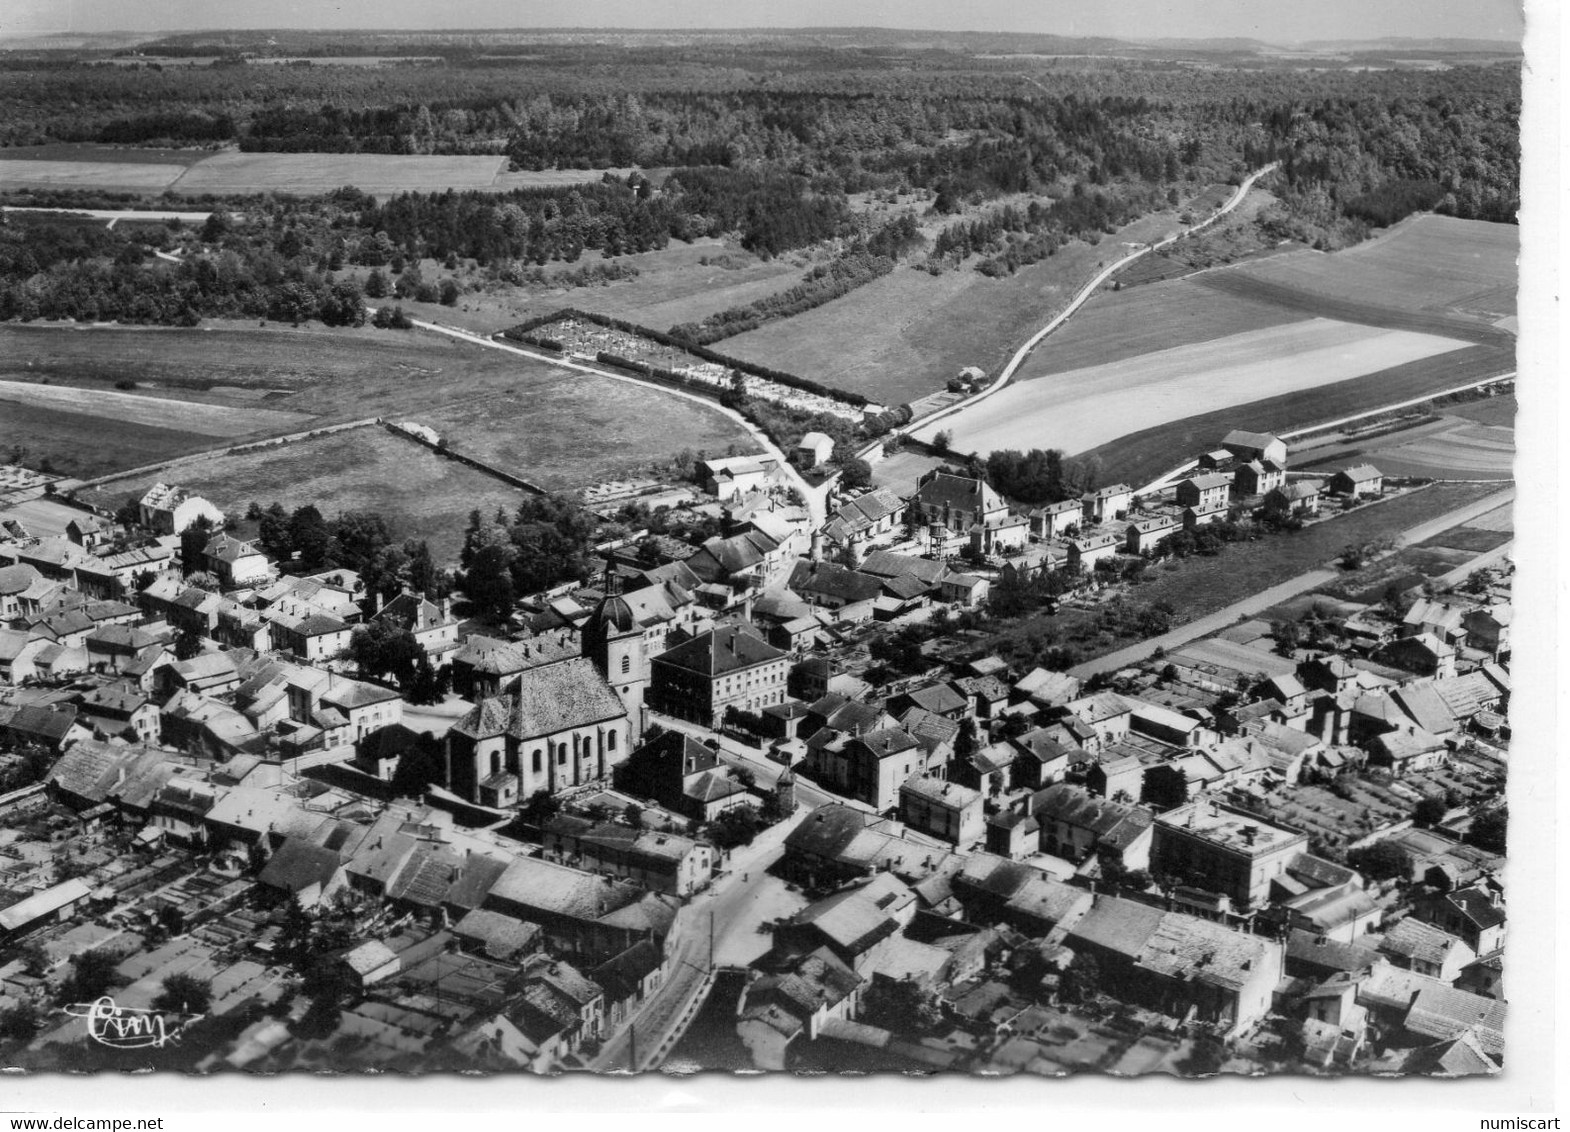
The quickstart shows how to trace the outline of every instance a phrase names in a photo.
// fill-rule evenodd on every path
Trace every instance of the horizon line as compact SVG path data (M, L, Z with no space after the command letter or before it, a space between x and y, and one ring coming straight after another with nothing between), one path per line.
M428 35L508 33L558 34L563 33L646 33L714 35L825 32L872 32L941 36L1004 36L1026 38L1052 38L1077 41L1108 41L1131 44L1158 43L1180 44L1240 41L1287 47L1318 43L1456 41L1522 45L1520 38L1479 35L1374 35L1288 40L1271 40L1248 35L1156 36L1144 39L1104 34L1070 34L1048 31L908 28L863 24L841 25L814 24L719 27L700 27L528 25L437 28L394 26L366 29L348 25L341 27L298 27L284 26L260 28L221 26L175 29L109 29L89 32L66 28L0 34L0 39L22 39L66 35L101 37L129 35L168 36L229 33L253 35L280 32L320 35L345 34L375 35L397 33Z

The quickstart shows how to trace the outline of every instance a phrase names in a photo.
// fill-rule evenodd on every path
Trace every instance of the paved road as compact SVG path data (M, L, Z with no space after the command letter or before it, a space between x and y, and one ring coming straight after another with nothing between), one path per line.
M1082 679L1100 673L1113 671L1146 660L1157 647L1170 651L1200 637L1209 635L1293 597L1328 583L1340 576L1339 570L1321 568L1304 573L1162 635L1088 661L1069 670L1070 674ZM1497 508L1512 500L1515 490L1513 486L1411 528L1396 536L1396 549L1418 543ZM1467 571L1501 558L1507 548L1496 548L1478 556L1459 570Z
M700 1008L710 985L710 933L712 929L714 952L721 952L727 939L739 933L756 934L760 921L757 914L748 914L758 903L759 890L768 882L767 870L782 855L784 839L810 811L802 806L792 817L761 833L752 844L731 852L726 874L683 909L667 943L671 963L665 982L641 1007L629 1028L608 1039L590 1065L596 1071L626 1072L633 1067L634 1042L638 1070L656 1068L678 1041Z
M740 413L720 405L712 399L663 384L643 380L620 373L505 343L469 331L411 318L413 326L474 344L519 355L560 367L612 379L691 401L728 417L744 428L767 454L778 460L811 515L814 526L821 526L826 520L823 497L810 489L783 453L760 428ZM368 307L373 314L376 308Z
M1128 254L1104 268L1081 289L1063 310L1038 331L1018 349L993 383L970 397L947 406L928 416L900 427L894 431L903 435L926 429L940 420L976 405L1004 388L1022 363L1043 339L1059 327L1096 293L1111 276L1134 261L1168 246L1184 236L1202 230L1234 210L1244 199L1256 181L1276 168L1279 163L1273 162L1249 175L1238 187L1230 199L1206 219Z

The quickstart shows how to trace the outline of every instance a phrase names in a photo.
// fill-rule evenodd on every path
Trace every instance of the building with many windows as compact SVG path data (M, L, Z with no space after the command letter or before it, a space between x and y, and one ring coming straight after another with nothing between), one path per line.
M706 632L654 658L650 666L649 705L652 710L713 727L720 725L728 708L755 713L785 701L789 654L764 641L750 625L728 625Z

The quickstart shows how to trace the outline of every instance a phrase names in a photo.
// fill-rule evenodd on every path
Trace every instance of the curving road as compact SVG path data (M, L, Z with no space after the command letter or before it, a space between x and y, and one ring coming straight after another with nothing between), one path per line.
M575 370L645 388L669 396L685 399L726 416L743 427L768 454L777 460L811 515L814 527L821 526L826 520L823 496L811 490L783 453L760 428L740 413L700 395L545 353L512 345L465 330L417 319L409 319L415 327L470 343L519 355L557 367ZM373 315L377 308L367 307Z
M1132 252L1104 268L1088 282L1081 289L1063 310L1038 331L1018 349L993 383L970 397L943 408L917 421L911 422L894 431L904 435L927 429L941 419L974 406L1004 388L1018 368L1041 341L1059 327L1099 290L1112 275L1144 256L1163 249L1183 237L1206 228L1237 208L1258 179L1275 170L1279 163L1274 162L1257 170L1244 179L1229 199L1206 219Z

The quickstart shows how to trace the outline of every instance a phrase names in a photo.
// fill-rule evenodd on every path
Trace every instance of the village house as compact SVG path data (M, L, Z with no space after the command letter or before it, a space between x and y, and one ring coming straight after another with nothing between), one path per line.
M1456 677L1457 648L1430 633L1424 632L1412 636L1400 637L1388 642L1375 652L1373 660L1419 675L1444 680Z
M878 488L843 503L830 517L821 532L824 541L847 566L858 566L872 546L896 537L902 529L907 503L887 488Z
M1464 969L1477 959L1477 955L1464 941L1414 917L1407 917L1387 931L1377 949L1390 962L1397 966L1453 984Z
M617 783L622 788L653 800L662 807L695 821L710 822L726 810L751 803L752 796L745 786L733 776L714 750L683 732L671 730L662 733L635 750L617 773Z
M428 600L424 595L405 591L393 599L372 617L372 621L397 626L411 633L432 664L439 666L458 648L458 619L452 616L450 599L443 598L439 603Z
M1208 473L1183 479L1176 485L1175 500L1181 506L1194 508L1198 511L1212 510L1218 505L1225 506L1230 495L1232 478L1222 473Z
M1382 492L1383 475L1377 468L1367 464L1361 464L1343 469L1333 474L1328 483L1328 488L1331 492L1352 497L1377 496Z
M1141 519L1131 522L1126 529L1126 548L1129 554L1141 554L1154 551L1165 541L1182 528L1183 524L1179 517L1171 515L1161 515L1155 517Z
M1064 537L1070 529L1077 529L1083 520L1083 504L1081 500L1064 500L1033 509L1028 514L1031 537L1044 541Z
M945 575L940 585L940 597L942 601L965 608L975 608L985 601L990 589L990 582L985 578L967 573L950 573Z
M1470 610L1462 617L1468 646L1486 653L1495 661L1507 659L1511 651L1510 634L1513 610L1509 604L1498 604L1484 608Z
M916 738L900 728L888 728L851 736L842 736L832 743L810 748L803 765L807 774L833 791L871 806L876 813L888 813L897 806L899 788L910 776L929 770L930 759L924 747Z
M977 790L935 778L913 776L899 786L898 819L912 828L963 848L973 845L985 834L982 794Z
M1265 497L1265 505L1279 507L1289 515L1315 515L1319 512L1324 481L1316 479L1303 479L1287 483L1268 492Z
M1278 942L1235 931L1205 919L1114 897L1097 896L1091 909L1069 927L1064 943L1077 954L1084 952L1096 957L1108 986L1116 986L1118 998L1153 1008L1174 1017L1188 1017L1217 1024L1230 1034L1243 1030L1269 1013L1283 970L1283 948Z
M984 526L1002 520L1008 516L1008 507L998 494L981 479L959 476L935 470L920 478L916 494L909 499L909 510L922 524L942 526L953 532L967 532L974 526Z
M1416 917L1462 940L1480 957L1497 953L1504 945L1507 919L1502 896L1497 886L1489 884L1475 884L1445 892L1427 894L1418 900L1414 913Z
M1283 486L1286 481L1285 468L1270 461L1253 460L1237 465L1233 472L1232 493L1240 497L1261 496Z
M803 558L795 563L787 583L788 588L811 605L837 612L842 621L865 621L872 617L875 603L884 590L879 580L856 570L830 562L816 562Z
M1130 871L1148 869L1150 862L1154 815L1151 810L1137 804L1117 802L1096 796L1080 786L1056 783L1037 792L1028 801L1029 811L1040 825L1040 850L1078 863L1092 856L1115 863Z
M1087 492L1080 499L1084 524L1093 525L1125 518L1132 505L1133 495L1132 488L1122 482Z
M971 553L987 557L1005 555L1022 549L1029 541L1029 521L1023 516L1008 514L1002 517L970 527L968 533Z
M664 831L644 830L613 822L597 822L563 813L546 822L543 831L543 852L547 859L633 882L653 891L688 897L707 886L713 874L715 851L711 845Z
M272 562L255 544L239 539L222 530L207 541L202 553L205 569L216 577L226 590L265 582L273 576Z
M715 537L707 540L698 551L684 561L683 566L703 582L739 593L764 589L775 581L789 564L789 557L778 540L759 531L750 530L730 537Z
M1150 869L1189 878L1203 889L1228 897L1239 908L1261 908L1269 898L1271 882L1284 873L1295 857L1307 850L1308 835L1275 826L1249 813L1204 798L1175 808L1156 817Z
M748 984L740 1004L736 1032L755 1065L765 1069L784 1070L788 1051L794 1042L815 1040L832 1019L847 1019L855 1015L864 981L826 947L794 960L787 971L763 974Z
M1100 561L1114 559L1127 538L1115 533L1103 532L1079 536L1069 541L1067 560L1069 568L1088 570Z
M348 649L353 627L334 617L324 614L312 614L305 616L292 616L269 609L263 612L269 623L271 637L277 650L292 653L303 661L313 664L338 657Z

